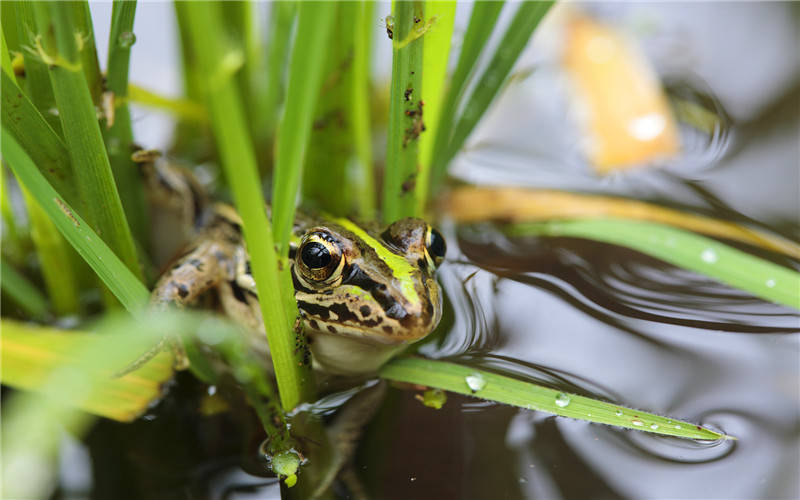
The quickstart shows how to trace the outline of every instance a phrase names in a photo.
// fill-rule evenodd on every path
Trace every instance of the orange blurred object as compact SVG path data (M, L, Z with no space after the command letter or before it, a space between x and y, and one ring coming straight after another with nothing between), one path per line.
M613 30L575 11L567 21L563 61L576 93L579 119L586 138L586 151L589 161L600 174L644 165L674 155L680 151L680 143L676 124L658 78L649 63L632 44Z

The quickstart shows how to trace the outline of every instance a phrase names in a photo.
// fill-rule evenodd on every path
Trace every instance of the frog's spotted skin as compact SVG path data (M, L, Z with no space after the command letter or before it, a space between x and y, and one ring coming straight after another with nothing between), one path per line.
M435 328L441 317L441 295L434 276L435 267L444 257L444 242L440 235L422 220L408 218L395 222L379 233L370 232L346 219L324 219L298 215L290 251L291 268L297 303L316 365L332 373L354 374L372 372L407 344L423 338ZM216 204L202 211L201 220L195 222L200 229L191 247L159 280L152 294L153 305L159 307L168 304L183 306L191 304L208 291L216 291L226 314L252 331L264 332L256 288L241 232L241 221L231 206ZM168 182L177 182L178 176L172 176ZM263 334L253 336L263 340Z

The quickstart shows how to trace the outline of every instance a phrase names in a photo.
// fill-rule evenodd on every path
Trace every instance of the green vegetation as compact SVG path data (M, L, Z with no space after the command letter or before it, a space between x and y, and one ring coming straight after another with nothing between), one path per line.
M99 69L87 2L3 3L2 86L2 157L28 195L28 212L42 279L33 279L28 268L6 250L23 244L25 227L17 227L3 182L3 292L19 306L23 319L41 321L90 307L103 311L105 320L94 332L109 342L86 341L86 337L53 330L53 350L63 354L47 366L47 344L36 343L36 372L27 373L24 349L4 368L3 383L45 394L47 398L17 392L4 410L3 477L21 477L15 457L30 455L48 462L55 452L61 424L76 432L86 431L92 419L72 406L106 416L96 403L108 388L108 377L132 361L130 353L144 352L162 340L164 332L182 332L188 339L215 340L226 362L237 366L243 390L275 445L270 453L285 458L292 442L284 421L285 413L315 398L313 373L302 365L294 328L297 313L288 262L288 246L297 200L330 212L389 222L405 216L421 216L443 184L448 166L502 87L524 47L550 7L550 2L519 3L493 54L484 54L504 4L500 2L476 2L452 76L447 74L455 12L455 2L395 2L395 12L385 21L392 34L393 67L389 91L388 123L374 123L371 94L381 82L371 81L371 29L376 13L372 2L272 3L268 30L260 28L254 5L216 2L175 2L182 45L186 96L173 101L128 84L128 66L134 43L135 2L114 2L105 84ZM174 153L188 159L209 151L224 174L221 191L230 193L242 219L272 356L277 392L252 354L233 341L233 327L198 314L143 315L148 299L148 220L142 185L130 156L133 137L128 103L134 101L172 111L180 123ZM662 225L613 218L518 225L509 230L521 235L576 236L630 247L784 305L798 307L799 274L709 239ZM380 376L584 420L691 439L721 439L723 435L691 424L445 362L403 357L386 365ZM4 318L8 340L23 346L32 330ZM188 342L195 375L211 383L215 375ZM372 137L387 126L386 164L378 165ZM152 391L134 393L130 417L153 401ZM263 208L266 185L272 188L271 222ZM34 496L50 490L33 480ZM98 303L104 289L117 299ZM321 187L334 194L331 199L315 195ZM129 314L111 313L119 301ZM24 76L14 68L18 59L24 60ZM77 265L65 241L85 263ZM172 372L163 370L152 373L159 380ZM46 282L45 292L33 285Z

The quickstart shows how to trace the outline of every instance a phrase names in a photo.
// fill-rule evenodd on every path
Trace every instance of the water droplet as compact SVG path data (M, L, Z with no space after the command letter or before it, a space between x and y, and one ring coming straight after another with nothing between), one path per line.
M659 425L657 424L652 424L651 426L650 424L650 429L655 430L659 428Z
M644 425L642 421L638 419L635 419L630 422L635 426L642 426Z
M129 49L136 41L136 37L133 32L125 31L118 36L118 41L120 48L125 49Z
M619 417L623 416L623 411L621 410L617 410L615 413L615 415Z
M711 264L717 262L718 256L716 252L710 248L706 248L701 254L701 259L705 262Z
M766 280L765 284L768 288L772 288L775 287L776 283L777 282L773 279L769 279L767 280Z
M470 389L474 392L480 391L485 387L487 383L481 374L477 373L474 373L465 377L466 383Z
M675 425L674 428L677 429L681 429L681 426L679 425Z
M562 393L560 393L556 396L555 400L555 404L559 407L565 407L569 405L571 401L570 397L566 394Z

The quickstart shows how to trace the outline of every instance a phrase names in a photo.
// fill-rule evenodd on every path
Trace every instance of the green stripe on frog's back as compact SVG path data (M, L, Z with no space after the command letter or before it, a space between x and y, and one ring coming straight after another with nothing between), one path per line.
M359 226L347 219L341 218L333 218L331 221L354 234L365 244L373 249L377 255L392 271L393 276L400 281L403 294L411 304L416 305L421 304L421 299L414 285L414 277L417 269L403 257L392 252L383 244L369 234Z

